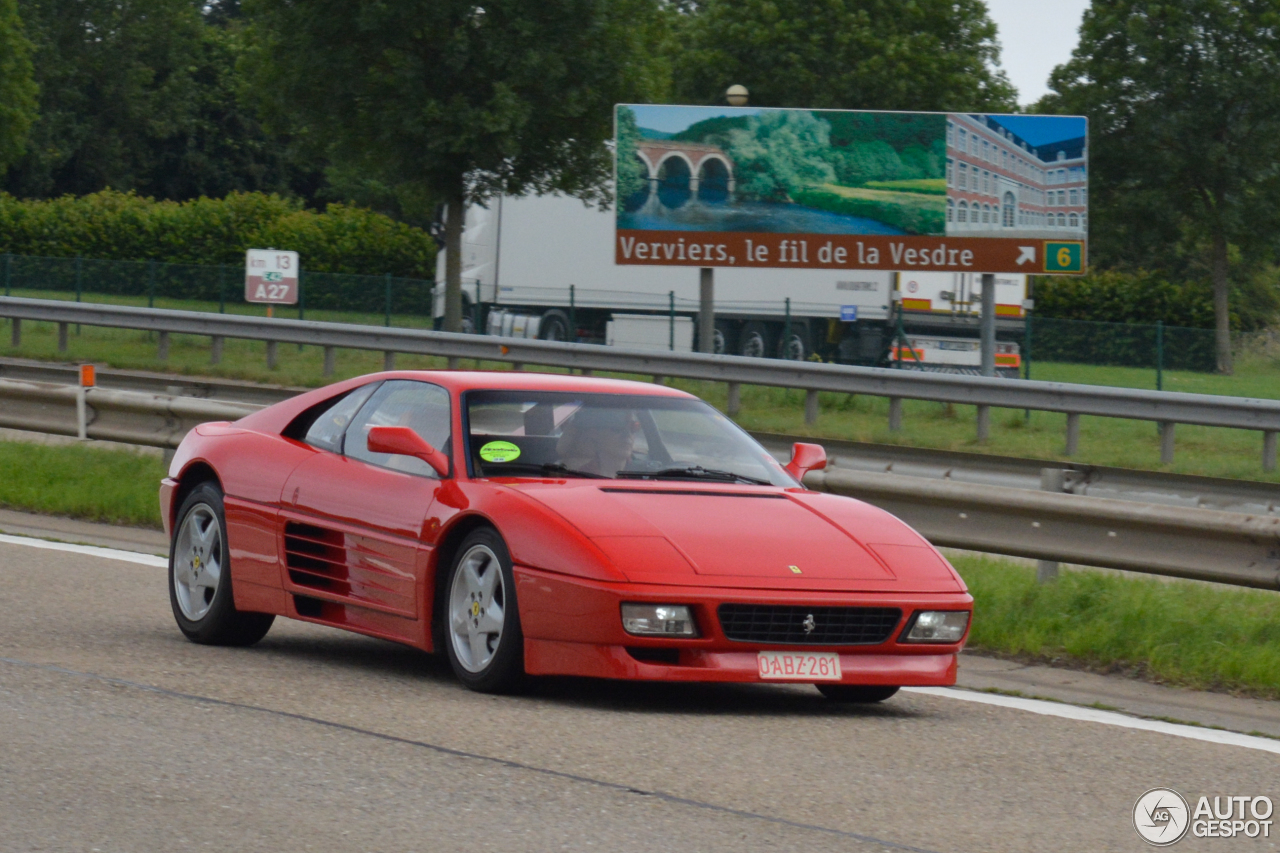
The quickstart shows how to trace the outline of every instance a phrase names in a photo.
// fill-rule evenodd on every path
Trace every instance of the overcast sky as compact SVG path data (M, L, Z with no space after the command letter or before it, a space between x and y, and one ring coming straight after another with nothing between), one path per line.
M1001 63L1018 92L1019 103L1025 105L1032 103L1048 92L1047 80L1054 67L1068 60L1078 40L1078 30L1083 13L1089 4L1088 0L986 0L992 20L996 23L1001 50Z

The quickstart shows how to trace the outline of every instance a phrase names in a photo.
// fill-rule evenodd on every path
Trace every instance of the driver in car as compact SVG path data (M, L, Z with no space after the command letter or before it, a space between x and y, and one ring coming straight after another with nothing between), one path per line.
M564 431L557 443L557 450L563 464L568 468L612 478L630 462L640 424L630 410L598 408L581 408L565 426Z

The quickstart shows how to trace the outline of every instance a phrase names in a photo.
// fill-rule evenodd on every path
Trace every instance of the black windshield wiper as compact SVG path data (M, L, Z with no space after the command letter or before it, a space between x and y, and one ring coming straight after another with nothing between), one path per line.
M573 469L559 462L542 463L512 462L504 462L500 463L485 463L483 467L488 468L500 467L505 468L509 467L535 471L545 474L558 474L575 477L599 479L608 479L604 475Z
M737 482L760 485L772 485L769 481L723 470L705 468L699 465L673 467L652 471L619 471L616 477L632 479L678 479L709 480L725 482Z

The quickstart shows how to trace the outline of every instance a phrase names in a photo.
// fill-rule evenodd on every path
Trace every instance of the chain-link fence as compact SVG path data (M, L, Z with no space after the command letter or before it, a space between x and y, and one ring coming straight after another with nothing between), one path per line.
M1213 330L1149 324L1103 322L1031 317L1023 345L1025 357L1034 361L1208 372L1216 371L1215 334Z
M158 299L195 300L217 304L219 309L245 304L243 267L175 264L156 261L128 261L0 255L0 285L5 293L36 291L90 301L99 296L145 298L150 306ZM312 272L302 271L300 280L298 309L304 316L307 309L328 310L383 315L389 320L392 315L431 316L433 281L398 277Z

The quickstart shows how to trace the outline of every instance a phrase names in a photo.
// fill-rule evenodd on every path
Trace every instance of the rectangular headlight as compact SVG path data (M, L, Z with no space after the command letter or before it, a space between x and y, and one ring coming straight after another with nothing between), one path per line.
M921 611L917 615L911 627L903 639L904 642L932 643L958 643L964 635L970 616L970 611Z
M689 607L684 605L640 604L625 603L620 606L624 630L629 634L643 636L697 637L697 630Z

